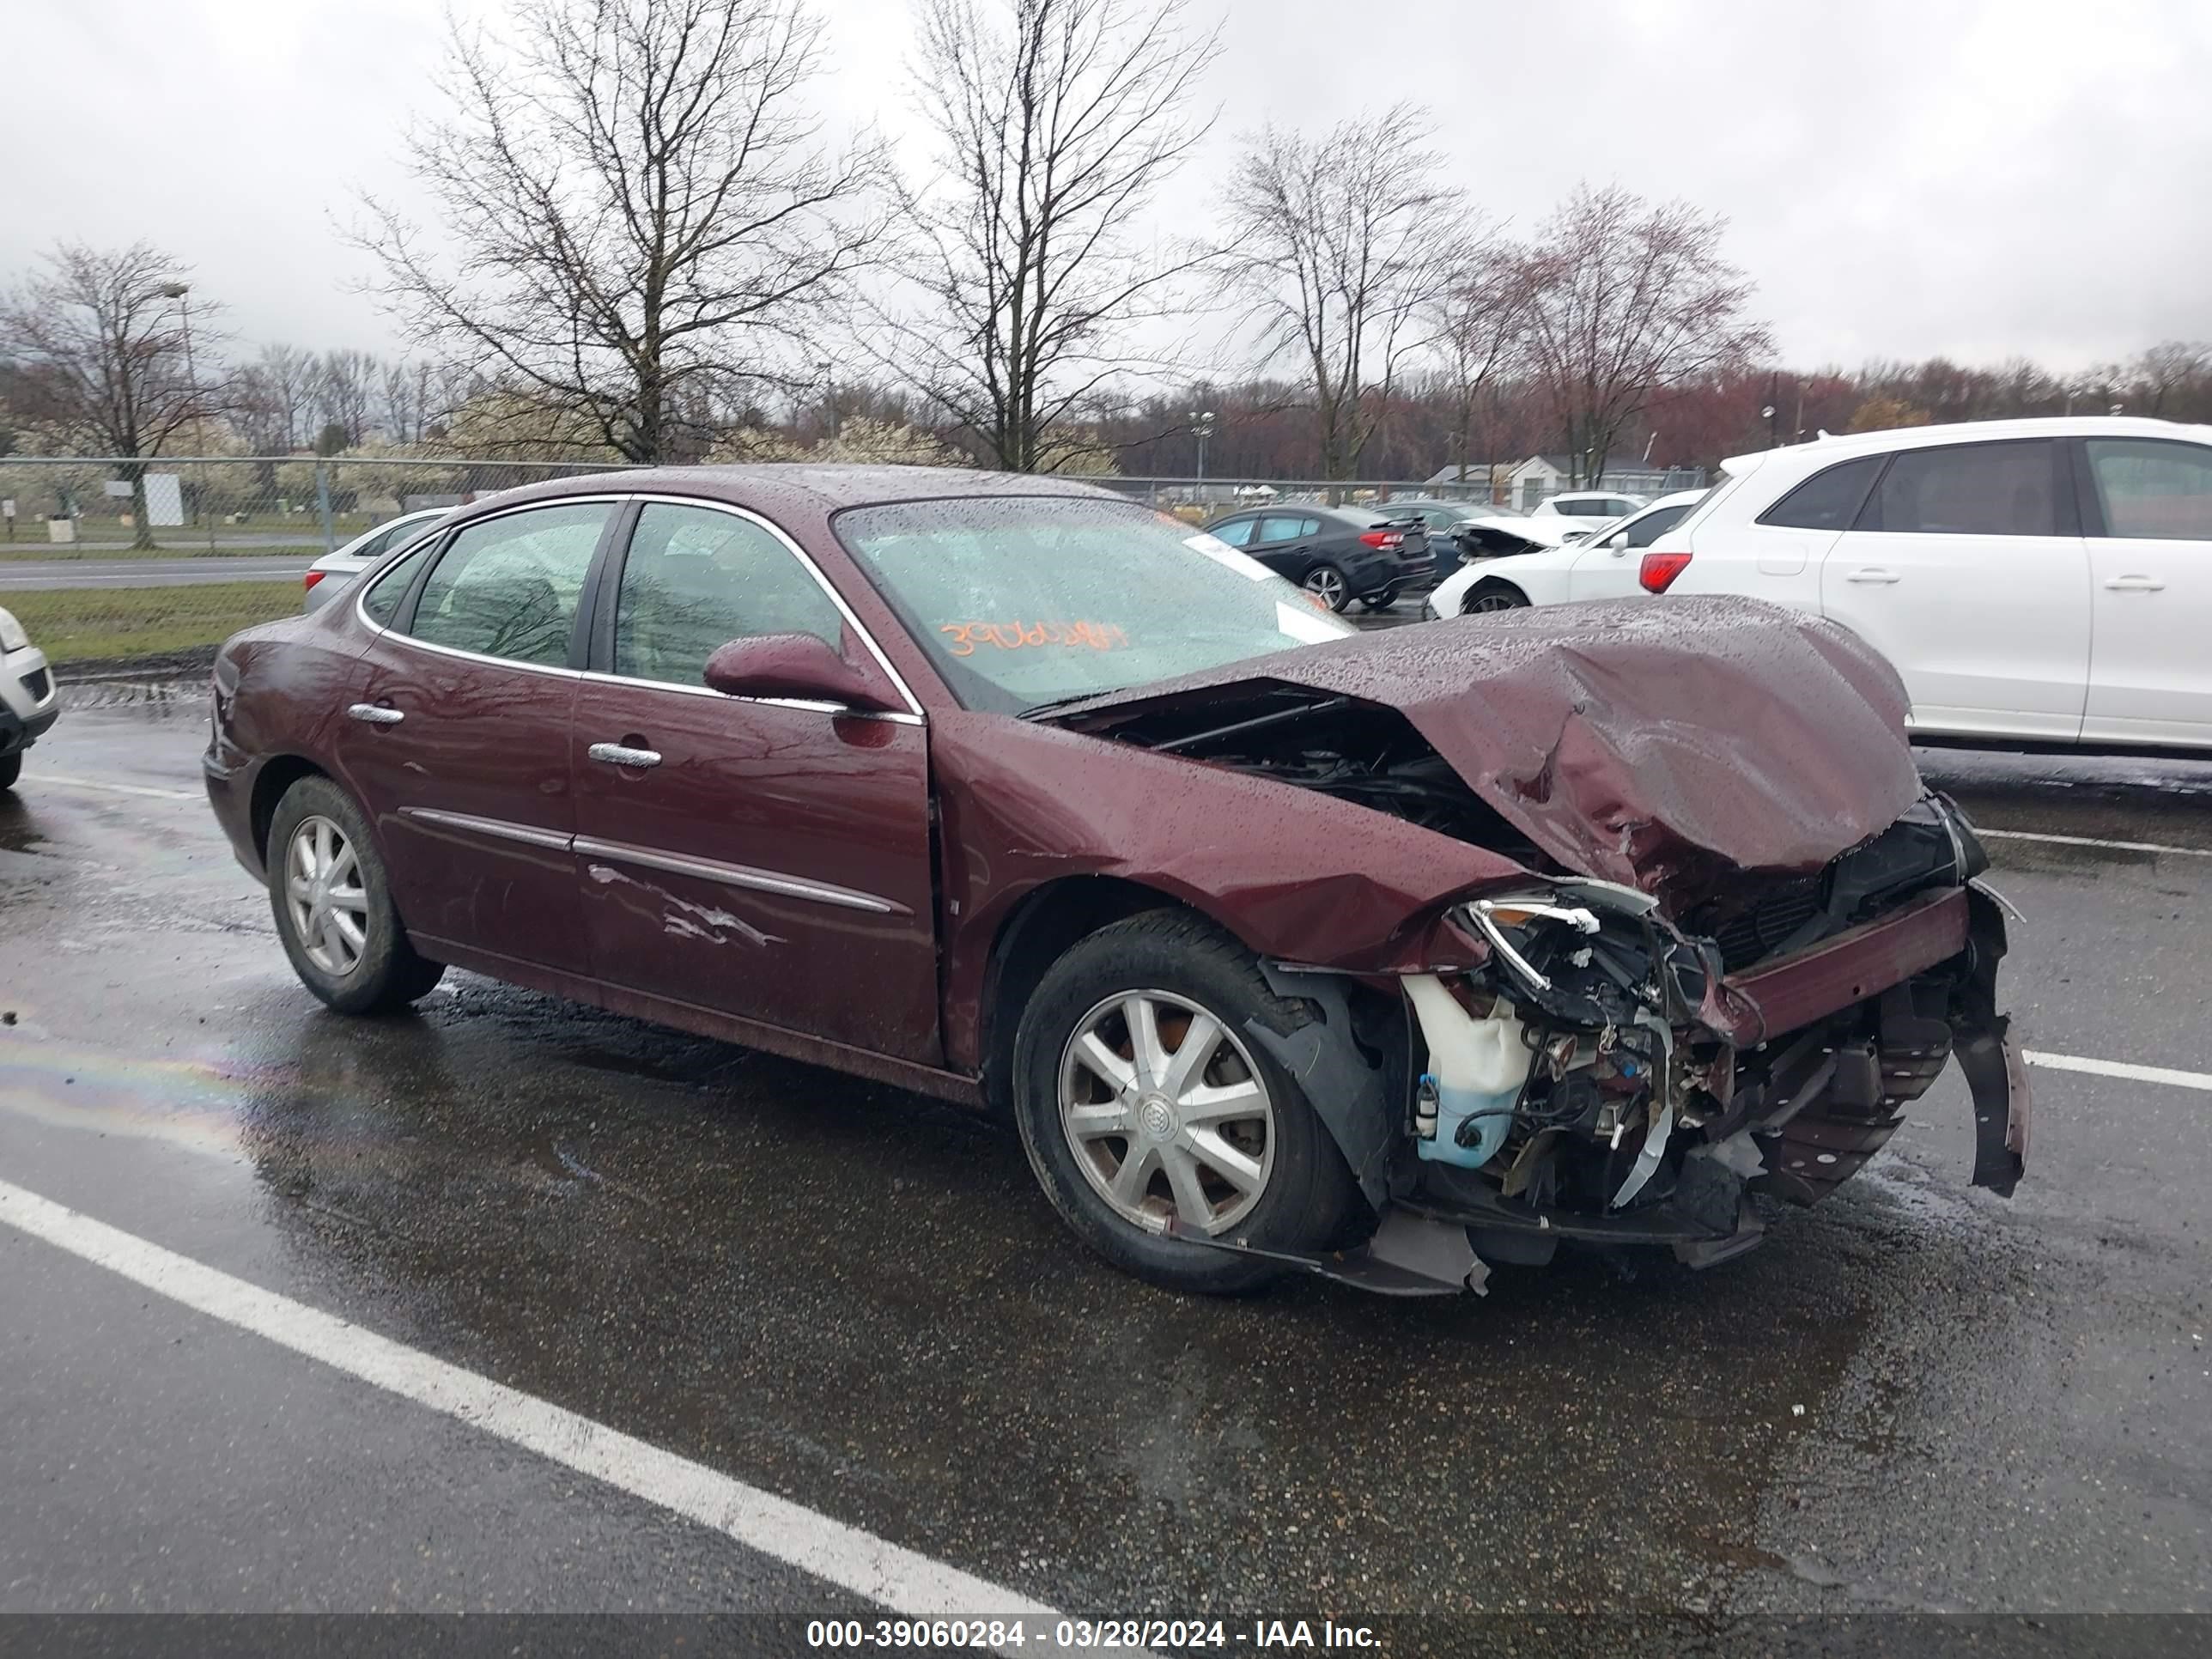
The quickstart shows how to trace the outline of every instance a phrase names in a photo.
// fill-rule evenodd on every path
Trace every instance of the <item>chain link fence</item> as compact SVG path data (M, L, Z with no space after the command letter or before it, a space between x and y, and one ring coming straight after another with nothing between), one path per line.
M542 479L617 470L603 464L332 458L160 459L0 457L0 606L12 611L56 665L83 666L193 659L240 629L301 609L307 567L401 514L428 507L458 506Z
M193 663L237 629L301 609L307 565L407 511L463 504L544 479L622 470L609 464L367 458L159 459L0 457L0 605L14 611L55 664L90 671L137 663ZM1338 480L1105 477L1085 478L1197 525L1240 507L1276 501L1379 506L1413 497L1504 505L1505 488L1482 481ZM1607 488L1648 495L1703 485L1704 474L1680 471L1607 476Z
M1638 495L1648 501L1665 494L1705 487L1708 474L1698 468L1609 470L1597 485L1532 480L1509 484L1502 471L1494 485L1476 476L1466 480L1285 480L1281 479L1099 477L1086 481L1132 495L1196 524L1239 508L1275 501L1380 506L1398 500L1462 501L1505 511L1528 511L1571 489Z

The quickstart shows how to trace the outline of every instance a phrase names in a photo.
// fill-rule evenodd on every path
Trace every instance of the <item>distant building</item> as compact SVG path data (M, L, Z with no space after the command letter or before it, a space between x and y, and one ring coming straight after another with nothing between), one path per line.
M1574 459L1564 453L1546 453L1516 461L1468 462L1465 469L1465 482L1479 492L1486 471L1489 476L1491 501L1528 512L1547 498L1571 489L1598 489L1648 496L1702 485L1706 477L1700 469L1608 468L1600 478L1574 483ZM1425 482L1430 488L1459 486L1462 470L1455 465L1440 470Z
M1445 467L1425 482L1431 487L1471 485L1480 492L1487 474L1488 499L1494 503L1513 506L1524 511L1565 488L1570 474L1569 458L1563 454L1540 454L1516 461L1468 462L1463 471L1457 465Z
M1431 488L1464 486L1478 493L1484 489L1486 476L1490 501L1498 501L1510 487L1509 478L1517 463L1469 461L1463 469L1457 465L1446 466L1425 481L1425 486Z

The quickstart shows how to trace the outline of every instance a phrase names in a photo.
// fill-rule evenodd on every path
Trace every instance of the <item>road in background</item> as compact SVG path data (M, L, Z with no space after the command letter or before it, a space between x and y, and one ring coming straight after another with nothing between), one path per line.
M302 578L319 553L282 556L222 556L210 557L161 556L125 560L58 560L0 562L0 592L13 589L76 589L112 587L155 587Z
M1486 1298L1395 1304L1314 1281L1231 1303L1176 1297L1118 1275L1084 1252L1048 1211L1010 1133L915 1096L455 975L410 1017L366 1023L329 1015L291 977L259 892L234 863L197 793L204 702L69 713L1 808L0 1179L1025 1596L1089 1613L1327 1615L1621 1607L1705 1643L1774 1611L2212 1609L2209 1096L2120 1078L2037 1070L2035 1144L2014 1200L1973 1190L1966 1093L1947 1076L1865 1175L1816 1211L1776 1210L1761 1249L1703 1275L1660 1258L1494 1271ZM844 1608L852 1598L613 1488L173 1304L2 1225L0 1395L11 1403L0 1467L0 1607ZM1929 752L1927 772L1992 830L1996 885L2024 910L2002 987L2030 1048L2212 1074L2212 765Z

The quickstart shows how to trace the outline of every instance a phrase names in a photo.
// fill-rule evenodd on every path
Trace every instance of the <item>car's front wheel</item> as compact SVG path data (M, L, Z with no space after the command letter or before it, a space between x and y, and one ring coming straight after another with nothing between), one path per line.
M1111 925L1076 945L1043 975L1020 1022L1015 1048L1016 1119L1032 1167L1054 1207L1082 1238L1117 1267L1170 1288L1218 1294L1249 1291L1279 1274L1273 1262L1169 1236L1169 1228L1286 1252L1322 1249L1336 1237L1358 1200L1346 1164L1296 1081L1267 1051L1251 1023L1285 1036L1310 1021L1306 1011L1273 994L1251 954L1199 917L1157 910Z
M1528 607L1530 603L1525 594L1508 583L1492 579L1478 584L1468 592L1461 607L1461 615L1479 615Z
M1302 586L1309 592L1322 599L1332 611L1340 612L1345 610L1350 597L1348 583L1342 570L1333 563L1322 562L1310 568L1303 578Z
M330 779L303 777L285 793L273 815L266 851L272 907L281 939L299 978L313 994L338 1012L369 1014L396 1011L427 994L441 977L444 968L417 955L407 938L392 900L387 875L371 839L366 817L349 796Z

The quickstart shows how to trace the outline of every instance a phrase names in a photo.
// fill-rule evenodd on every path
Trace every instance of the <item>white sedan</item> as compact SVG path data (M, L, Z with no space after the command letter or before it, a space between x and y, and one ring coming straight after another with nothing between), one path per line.
M313 611L386 553L412 541L422 532L447 515L451 507L438 507L406 513L380 525L313 562L306 574L303 586L303 610Z
M1445 582L1431 599L1437 615L1632 594L1751 596L1812 611L1856 633L1890 659L1909 692L1915 732L1943 741L2212 748L2212 428L2136 417L2063 416L1911 428L1831 438L1724 461L1723 483L1640 550L1610 544L1636 526L1631 520L1579 547L1491 562Z
M1423 607L1425 617L1436 617L1510 609L1569 596L1556 590L1580 567L1587 567L1583 584L1593 589L1571 597L1599 597L1595 585L1602 580L1608 596L1634 594L1638 561L1631 556L1677 526L1706 492L1691 491L1671 495L1624 519L1600 523L1557 547L1464 566L1432 592Z

